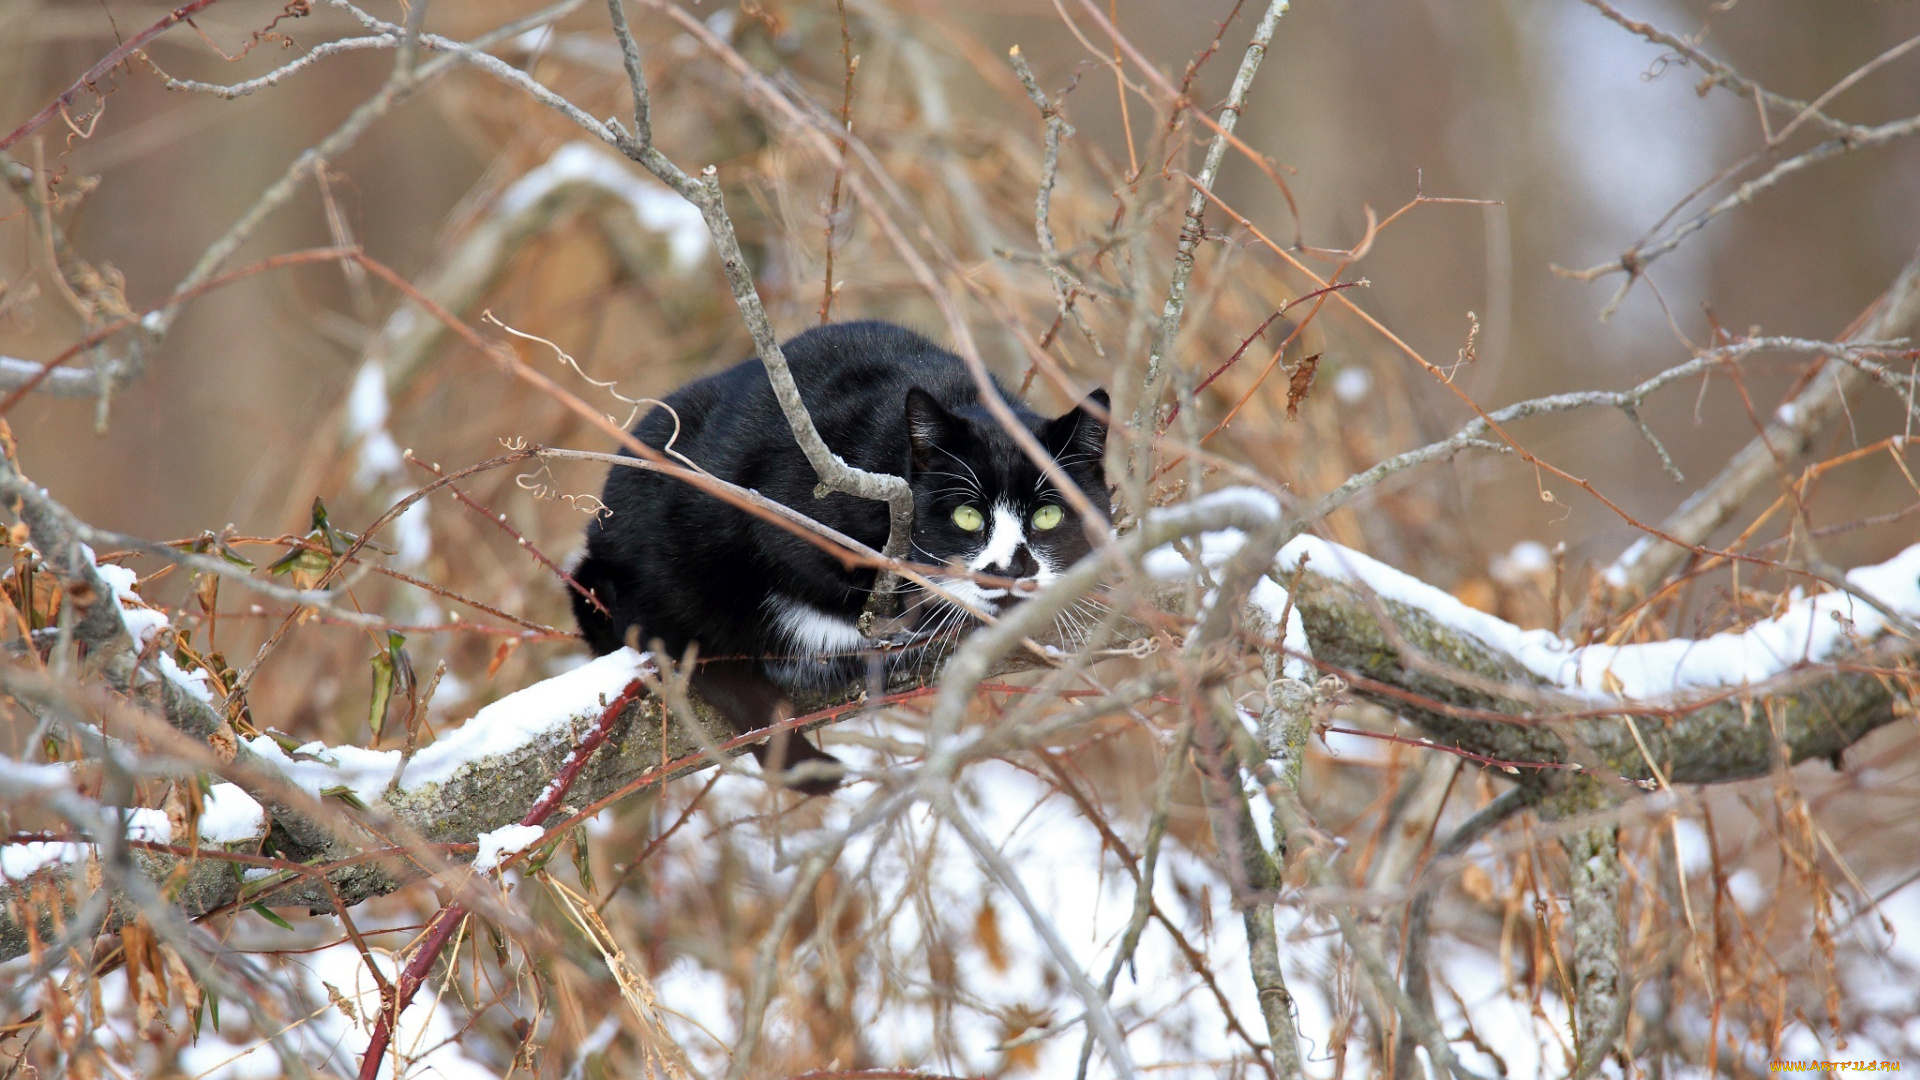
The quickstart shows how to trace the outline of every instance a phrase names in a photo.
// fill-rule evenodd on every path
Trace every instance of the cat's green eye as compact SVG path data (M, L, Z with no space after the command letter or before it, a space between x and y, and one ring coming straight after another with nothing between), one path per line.
M983 515L979 509L971 505L963 505L954 510L952 517L953 522L960 528L968 532L978 532L984 527L985 520Z
M1032 522L1037 530L1050 530L1060 525L1064 518L1064 511L1059 505L1048 505L1042 507L1033 514Z

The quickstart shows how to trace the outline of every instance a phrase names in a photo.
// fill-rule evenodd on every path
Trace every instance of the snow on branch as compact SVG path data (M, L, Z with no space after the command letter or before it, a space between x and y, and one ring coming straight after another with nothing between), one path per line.
M1887 631L1887 615L1848 592L1797 597L1779 616L1705 639L1578 647L1546 631L1524 631L1351 549L1303 535L1287 544L1247 600L1282 632L1289 678L1308 675L1308 661L1349 676L1357 691L1414 720L1439 739L1504 762L1569 762L1630 777L1648 777L1650 755L1675 782L1715 782L1764 773L1780 760L1833 755L1893 717L1898 683L1875 670L1912 653L1915 644ZM524 831L505 834L535 804L605 708L636 677L659 686L650 658L624 649L495 701L417 753L309 743L291 747L266 734L240 741L252 767L317 800L358 810L380 836L405 836L462 862L483 848L496 857L542 839ZM424 870L418 857L359 859L320 876L252 871L240 882L220 855L236 848L253 851L281 816L234 784L216 784L197 825L201 858L157 811L135 812L127 839L146 842L137 859L150 877L181 882L174 895L190 916L242 901L326 909L392 891ZM712 764L731 731L700 702L690 702L696 725L679 722L656 694L630 708L611 743L578 780L568 809ZM40 885L93 857L88 843L7 844L0 855L0 960L27 950L27 929L12 917L32 878ZM1850 572L1848 585L1900 616L1920 617L1920 544L1886 562ZM1177 511L1196 521L1216 502L1247 521L1285 525L1278 504L1262 491L1230 488ZM163 618L139 605L126 571L99 567L136 641L158 634ZM1247 534L1229 529L1194 537L1192 549L1208 569L1219 570L1245 542ZM276 833L278 848L291 860L342 859L363 852L338 831L312 851ZM1184 577L1192 564L1170 545L1148 552L1141 567L1153 578ZM160 668L194 700L205 692L193 674ZM936 659L901 683L938 682L942 672ZM862 688L850 687L802 707L855 701ZM48 769L9 763L20 778L42 782ZM837 717L829 708L798 727L817 726ZM1622 715L1647 717L1631 731Z
M1850 571L1845 579L1855 593L1830 592L1796 598L1781 615L1709 637L1620 645L1576 645L1550 630L1526 630L1462 603L1451 594L1346 547L1311 536L1298 536L1281 549L1274 572L1283 581L1304 561L1309 577L1369 592L1396 607L1421 612L1435 627L1523 668L1530 682L1600 705L1669 702L1691 692L1753 687L1805 665L1822 663L1881 635L1888 628L1887 614L1862 599L1869 596L1900 617L1920 617L1920 543L1911 546L1887 562ZM1204 534L1196 545L1208 567L1224 565L1245 539L1238 530ZM1145 569L1162 578L1185 574L1186 558L1169 547L1150 553ZM1254 501L1268 497L1252 488L1220 493Z

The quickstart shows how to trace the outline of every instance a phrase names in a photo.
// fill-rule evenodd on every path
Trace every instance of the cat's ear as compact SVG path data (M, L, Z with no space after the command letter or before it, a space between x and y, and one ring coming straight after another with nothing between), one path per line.
M943 446L954 442L960 422L928 392L917 386L908 391L905 403L905 413L914 467L920 468L931 464L936 451Z
M1096 389L1076 408L1044 425L1041 441L1056 459L1064 459L1073 454L1089 454L1097 458L1104 452L1108 423L1101 416L1110 416L1110 399L1105 389Z

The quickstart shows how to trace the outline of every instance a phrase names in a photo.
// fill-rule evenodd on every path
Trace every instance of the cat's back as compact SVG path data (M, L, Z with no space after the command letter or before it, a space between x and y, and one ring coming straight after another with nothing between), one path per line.
M885 321L867 320L818 326L794 337L782 346L790 368L811 410L815 398L877 397L883 395L899 398L891 404L903 407L906 390L916 385L954 406L977 400L975 387L962 359L910 329Z
M963 360L911 330L882 320L819 325L786 341L781 349L814 423L832 449L854 465L886 463L886 471L898 471L891 459L905 452L904 402L909 389L918 386L952 409L978 403L977 390ZM755 459L765 464L766 457L800 456L761 359L755 357L689 384L665 398L667 408L652 410L636 428L636 435L657 449L673 438L675 448L723 476Z

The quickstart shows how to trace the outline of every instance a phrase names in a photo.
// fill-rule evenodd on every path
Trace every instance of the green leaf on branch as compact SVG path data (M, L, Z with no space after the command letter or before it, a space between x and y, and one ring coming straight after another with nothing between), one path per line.
M248 906L257 914L281 928L290 931L294 929L289 922L269 909L262 903L257 902ZM216 1031L218 1023L217 1014L215 1019Z
M411 714L415 690L415 677L410 657L405 648L405 637L397 632L389 630L386 650L372 657L373 683L369 709L369 725L375 741L381 737L393 699L397 696L407 697Z

